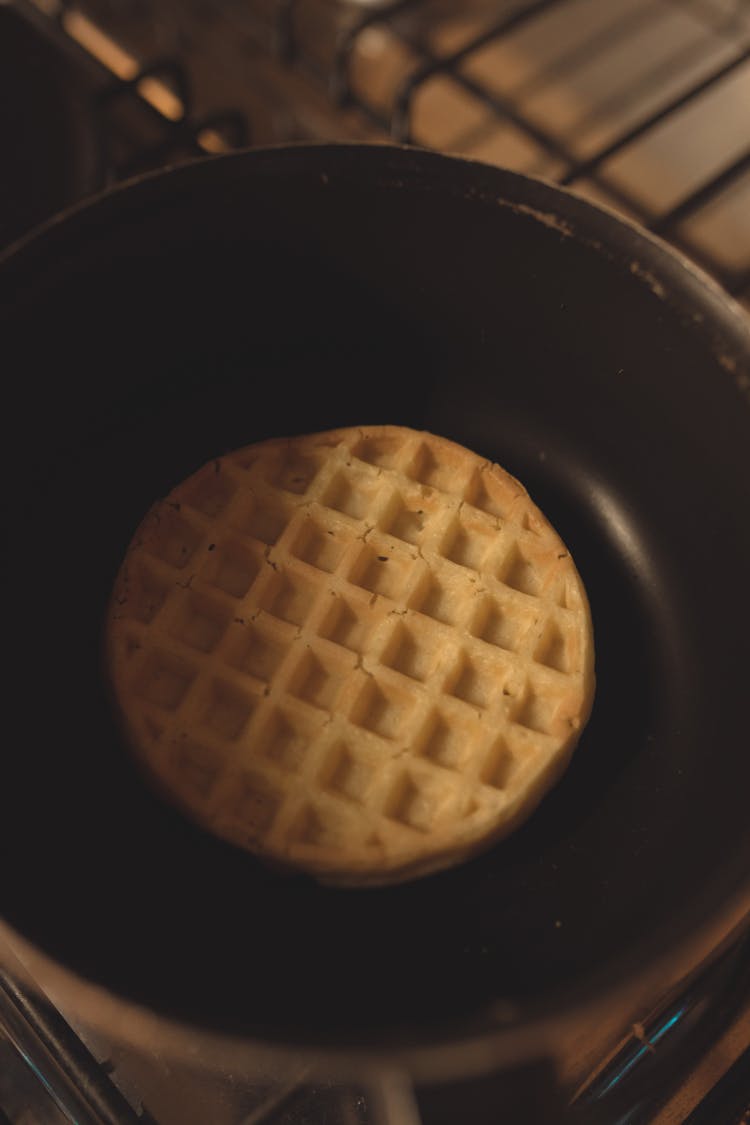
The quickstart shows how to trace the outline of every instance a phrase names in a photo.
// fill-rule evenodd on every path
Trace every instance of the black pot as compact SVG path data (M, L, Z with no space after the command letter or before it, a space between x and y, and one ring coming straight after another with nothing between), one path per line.
M88 1014L129 1037L153 1036L179 1050L199 1040L207 1056L240 1066L250 1043L275 1052L313 1053L332 1068L395 1062L430 1078L486 1069L547 1050L584 1015L640 1006L711 956L749 916L750 756L747 703L750 623L750 330L727 296L658 241L563 191L534 180L458 159L387 147L300 147L243 153L148 176L52 222L3 260L4 647L10 685L4 708L1 915L46 979L69 982ZM457 869L393 889L344 891L267 873L250 857L209 838L152 795L132 768L115 731L100 668L101 613L132 530L155 498L214 455L265 437L357 424L390 422L433 430L498 461L523 481L569 545L590 595L596 637L598 689L591 720L564 780L513 838Z

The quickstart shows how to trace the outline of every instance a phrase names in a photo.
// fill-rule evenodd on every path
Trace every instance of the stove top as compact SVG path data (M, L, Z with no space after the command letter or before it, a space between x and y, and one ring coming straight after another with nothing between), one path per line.
M6 156L0 219L0 248L72 203L139 172L240 147L298 140L400 141L477 158L555 180L640 222L690 255L750 309L750 0L433 0L166 0L16 0L0 5L0 100ZM13 969L0 973L0 1125L151 1122L160 1125L316 1125L436 1125L500 1120L508 1111L508 1076L494 1076L458 1086L416 1090L408 1076L396 1074L344 1085L300 1068L250 1081L112 1042L81 1022L62 997L41 994L18 949L9 946L0 961ZM677 995L665 997L635 1026L588 1029L538 1081L540 1099L553 1096L565 1119L585 1125L739 1125L750 1120L750 944L742 938ZM511 1119L552 1122L553 1110L546 1106Z
M356 140L408 142L498 164L557 181L636 220L680 247L740 299L750 304L750 146L746 108L750 101L750 3L746 0L552 0L84 0L14 0L10 4L70 58L85 81L99 129L100 178L107 183L165 163L237 147L301 140Z
M201 1066L198 1046L195 1060L177 1060L153 1047L141 1050L107 1038L82 1022L61 998L41 991L7 935L1 938L0 1003L0 1122L15 1125L203 1125L428 1125L497 1123L500 1106L507 1112L514 1085L502 1074L432 1087L415 1086L406 1074L384 1074L344 1083L313 1072L306 1063L271 1072L260 1065L254 1079ZM628 1027L613 1048L603 1046L606 1038L590 1028L555 1067L544 1061L519 1074L519 1106L510 1120L576 1125L746 1125L750 1111L750 939L745 936L637 1024Z

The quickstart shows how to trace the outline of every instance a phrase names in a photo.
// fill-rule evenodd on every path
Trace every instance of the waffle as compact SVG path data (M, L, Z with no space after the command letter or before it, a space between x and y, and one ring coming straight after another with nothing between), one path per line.
M377 426L269 441L234 452L203 467L153 507L136 533L117 577L106 623L106 654L110 681L129 745L156 784L194 820L221 837L281 866L300 869L328 882L359 884L395 882L453 865L502 837L525 819L564 770L590 711L594 688L592 628L586 594L569 552L520 484L500 467L443 438L395 426Z

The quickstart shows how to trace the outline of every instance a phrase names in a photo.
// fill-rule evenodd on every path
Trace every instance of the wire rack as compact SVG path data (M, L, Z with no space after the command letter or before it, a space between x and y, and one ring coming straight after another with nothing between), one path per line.
M120 162L115 175L123 175L191 151L216 151L241 145L302 139L390 140L461 154L550 179L626 215L676 245L750 306L750 0L461 0L34 0L35 5L114 72L116 97L150 88L146 98L164 119L165 130L151 146Z
M607 203L683 249L739 296L750 297L750 3L746 0L542 0L523 3L440 5L440 13L426 0L398 0L366 9L338 34L335 51L327 64L313 49L314 40L305 30L304 0L278 0L272 40L281 59L326 83L330 96L342 108L356 107L370 124L392 140L463 153L550 178L590 198Z

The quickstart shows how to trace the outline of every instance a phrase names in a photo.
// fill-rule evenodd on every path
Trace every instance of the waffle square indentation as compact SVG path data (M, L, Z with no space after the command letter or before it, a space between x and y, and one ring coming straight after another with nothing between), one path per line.
M557 604L564 609L579 613L582 607L581 596L573 578L568 578L561 582L557 598Z
M401 495L396 495L381 517L380 524L381 529L391 535L413 545L418 543L428 519L428 512L418 502L408 503Z
M415 701L409 693L398 691L390 686L385 687L370 679L364 686L357 699L351 713L350 718L353 723L371 731L387 739L395 739L402 735L405 722L415 705Z
M292 451L288 451L281 457L280 461L270 468L266 480L273 486L296 495L302 495L308 490L318 472L319 464L317 459Z
M352 583L370 591L395 599L403 590L413 568L413 560L391 553L381 553L366 544L353 564L348 577Z
M266 545L274 545L280 537L288 522L289 514L286 510L266 504L255 497L238 522L239 529Z
M301 768L317 729L300 721L277 708L271 713L258 733L256 747L259 754L288 772L296 772Z
M230 539L220 543L208 545L209 558L202 572L201 576L204 580L236 598L243 598L262 568L263 558L258 549L254 550L240 540Z
M385 815L392 819L418 831L427 832L432 826L436 809L436 802L433 795L417 783L409 773L402 773L390 791L384 810Z
M202 801L209 795L217 778L221 774L224 762L223 757L214 750L190 738L184 738L179 741L174 752L181 788L197 795Z
M244 729L259 701L241 691L232 684L220 679L214 679L210 684L202 716L202 723L222 739L231 741L237 739Z
M179 605L177 614L170 627L170 634L193 649L205 653L213 651L218 645L227 629L230 619L229 611L210 597L190 591Z
M417 584L410 598L409 606L423 614L448 625L456 625L463 611L461 596L457 597L454 589L435 575L426 574Z
M355 519L363 519L369 511L378 490L377 481L370 480L362 474L348 474L340 470L329 482L321 499L323 504Z
M481 781L485 784L499 790L505 789L514 771L516 765L515 760L504 739L499 737L490 749L481 767L479 776Z
M413 479L427 486L452 495L460 495L463 488L463 483L456 471L456 465L449 461L442 461L427 443L423 443L418 449L407 470L408 475Z
M540 695L528 688L511 717L514 722L532 731L545 734L551 733L552 726L558 702L554 697Z
M543 526L538 515L527 509L523 513L520 522L521 528L537 538L543 535Z
M347 540L336 534L333 529L322 527L312 519L306 519L300 528L290 548L292 555L329 574L335 571L347 546Z
M330 810L323 811L309 804L301 810L291 828L289 834L290 839L303 844L327 847L338 847L342 838L342 827L331 814Z
M445 683L445 691L475 707L487 709L502 690L506 674L505 670L499 667L489 668L473 660L467 654L461 654Z
M262 835L269 830L283 802L283 796L263 775L253 772L245 773L238 787L239 791L220 812L227 814L232 820L239 822L250 835Z
M366 799L367 793L375 772L373 768L354 754L344 741L340 741L332 748L325 764L321 780L325 788L354 802L364 804Z
M308 650L300 659L289 681L288 689L290 693L312 705L327 711L332 709L349 670L341 660L320 656Z
M228 663L240 671L244 672L265 683L270 683L287 650L287 644L281 639L276 639L254 625L248 625L236 631L226 657Z
M489 528L482 526L478 522L467 525L462 520L454 520L443 539L441 547L444 557L466 568L477 572L482 570L483 563L496 538L496 532Z
M465 493L465 500L474 507L496 518L507 519L510 513L513 503L517 498L517 494L486 470L479 469L474 472L470 480Z
M404 445L403 437L398 434L382 434L373 436L366 436L354 443L351 451L358 459L379 467L392 469L397 463L399 455Z
M417 752L446 769L460 770L469 755L472 738L468 725L451 721L436 710L430 713L415 742Z
M506 651L517 652L532 621L532 616L514 607L505 606L490 595L480 601L470 624L470 633L489 644Z
M159 510L157 518L157 528L152 540L146 544L146 551L177 569L182 569L187 566L203 538L202 533L177 513L179 506L175 507L165 503Z
M537 596L541 588L542 580L539 571L532 561L514 543L508 553L502 561L498 573L499 579L507 586L530 596Z
M540 639L534 650L533 657L536 662L566 674L571 671L571 658L566 637L556 622L549 621L543 631Z
M141 565L129 578L118 600L119 607L118 612L119 616L136 620L148 625L156 616L164 603L171 585L145 565Z
M134 687L135 692L143 699L167 711L176 711L183 700L197 674L196 668L185 660L156 648L148 656L139 672Z
M316 600L317 590L315 585L309 580L288 570L274 574L263 594L259 599L260 606L275 617L297 626L301 626L307 618Z
M406 625L398 622L389 638L381 655L381 663L419 682L427 681L439 655L434 646L434 640L427 631L423 632L415 624Z
M330 599L330 604L319 625L319 632L321 636L352 651L362 654L366 650L368 639L373 627L371 618L364 616L343 597L337 596Z

